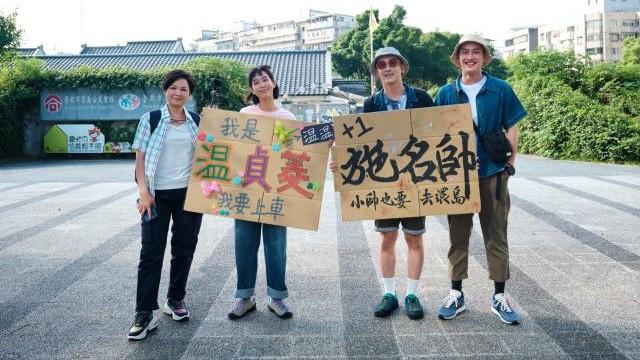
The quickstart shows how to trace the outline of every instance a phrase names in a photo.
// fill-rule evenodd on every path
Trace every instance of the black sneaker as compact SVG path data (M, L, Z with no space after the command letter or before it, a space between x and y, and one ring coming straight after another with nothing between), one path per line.
M415 320L424 318L424 311L422 306L417 296L411 294L405 297L405 311L408 318Z
M392 314L399 306L397 298L393 294L385 293L381 301L376 308L374 312L376 317L386 317Z
M176 301L168 299L164 306L163 310L166 315L171 315L173 320L178 321L187 321L189 318L189 313L183 301Z
M153 315L153 312L137 312L134 321L131 326L127 336L128 340L141 340L146 338L147 334L157 329L157 323L156 319Z

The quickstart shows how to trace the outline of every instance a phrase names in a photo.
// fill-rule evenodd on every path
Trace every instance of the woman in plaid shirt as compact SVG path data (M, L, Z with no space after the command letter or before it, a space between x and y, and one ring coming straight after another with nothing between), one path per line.
M157 300L164 253L166 246L170 220L173 220L171 243L171 267L167 298L163 311L177 321L188 320L189 313L184 304L185 290L202 220L202 214L190 212L183 210L191 169L193 154L196 142L197 125L190 112L186 110L185 105L194 91L195 83L191 75L181 70L175 70L166 74L163 85L167 104L154 112L144 114L140 119L133 145L136 152L136 178L139 194L138 210L142 218L141 230L142 242L138 272L136 304L136 315L128 334L128 340L143 340L149 332L157 328L157 323L152 311L159 309Z

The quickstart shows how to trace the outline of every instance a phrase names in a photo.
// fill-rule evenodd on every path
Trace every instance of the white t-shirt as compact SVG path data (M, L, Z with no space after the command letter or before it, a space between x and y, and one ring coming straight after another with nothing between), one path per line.
M267 116L271 116L279 118L283 118L287 119L296 120L296 118L294 114L288 110L278 106L277 110L269 112L270 111L262 111L257 104L256 105L252 105L245 107L240 110L241 113L248 113Z
M487 78L483 75L481 80L473 84L465 84L460 81L460 85L462 89L468 97L472 112L472 116L474 123L478 124L477 108L476 99L477 95L486 82Z
M192 139L186 124L177 125L171 124L168 127L163 149L160 155L155 176L154 185L156 190L164 190L185 188L188 186L192 164L194 151Z

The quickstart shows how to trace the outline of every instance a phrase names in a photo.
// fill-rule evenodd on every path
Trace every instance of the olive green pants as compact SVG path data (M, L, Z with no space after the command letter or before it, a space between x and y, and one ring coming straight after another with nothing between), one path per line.
M489 278L498 282L503 282L509 279L509 254L507 236L508 217L510 206L508 187L509 176L505 171L479 180L479 188L481 203L481 210L479 216L488 264ZM448 254L449 264L449 276L451 280L460 280L468 278L469 241L473 225L473 214L448 215L450 246ZM496 188L499 182L499 199L496 195Z

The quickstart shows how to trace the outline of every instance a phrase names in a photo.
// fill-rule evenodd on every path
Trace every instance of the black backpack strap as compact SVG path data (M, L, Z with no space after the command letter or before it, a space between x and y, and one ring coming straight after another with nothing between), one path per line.
M159 123L161 116L161 109L156 109L158 110L154 110L149 113L150 134L150 136L151 136L157 127ZM134 180L137 184L137 180L135 172L135 166L134 168Z
M196 125L199 126L200 120L200 116L199 114L195 112L189 111L189 113L191 116Z
M364 102L363 111L365 113L375 112L374 100L374 96L369 96L371 97L367 97Z
M150 112L149 120L150 126L150 134L151 136L157 127L161 118L161 111L162 110L158 109Z

